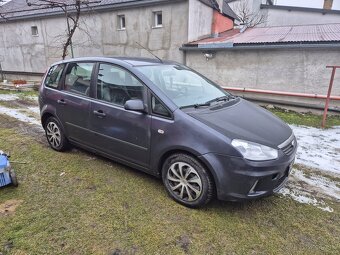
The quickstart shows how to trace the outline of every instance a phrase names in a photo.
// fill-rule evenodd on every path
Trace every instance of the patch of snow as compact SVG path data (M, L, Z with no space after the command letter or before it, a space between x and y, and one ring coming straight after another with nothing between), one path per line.
M327 178L322 176L318 176L313 174L309 176L304 175L303 171L297 170L295 169L292 173L293 176L298 180L304 182L313 187L315 187L314 190L325 195L336 199L340 201L340 189L335 182Z
M302 126L290 125L297 139L298 143L298 148L295 162L321 170L335 173L340 174L340 126L328 129L321 129L310 127Z
M40 115L40 111L39 107L28 107L29 110L34 113Z
M324 211L331 212L335 211L334 210L334 209L325 204L325 202L321 200L317 200L316 198L312 197L309 196L311 195L304 193L299 193L299 191L296 191L288 188L284 188L279 191L279 192L281 195L290 197L294 200L300 203L313 205L320 209Z
M18 96L14 94L0 94L0 101L12 101L18 99Z
M4 114L17 119L21 121L26 122L32 124L41 126L40 120L39 122L36 118L31 117L24 113L20 112L20 110L19 109L15 109L6 107L0 106L0 114Z
M321 176L315 173L310 173L310 175L305 175L302 171L297 169L293 169L286 186L278 192L285 196L291 197L294 200L300 203L309 204L317 207L325 211L333 212L333 209L324 202L323 199L332 199L336 201L340 201L340 188L337 186L337 182L323 176Z

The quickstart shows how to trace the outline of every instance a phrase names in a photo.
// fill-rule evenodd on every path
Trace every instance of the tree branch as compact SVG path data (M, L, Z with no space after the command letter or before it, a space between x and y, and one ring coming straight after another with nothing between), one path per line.
M247 27L254 27L267 22L267 15L263 14L259 9L257 12L252 11L250 5L249 0L240 0L235 6L235 11L238 18L241 22L241 23Z
M72 51L72 39L76 31L79 26L79 22L81 14L86 10L89 10L91 4L100 3L100 0L71 0L67 1L63 0L39 0L33 3L29 0L25 0L27 5L31 7L40 7L37 9L50 8L57 8L64 12L66 19L67 25L66 40L63 44L62 48L63 50L62 55L62 59L65 59L68 54L68 49L70 46ZM89 33L85 33L88 35L89 37ZM83 31L85 30L80 30Z

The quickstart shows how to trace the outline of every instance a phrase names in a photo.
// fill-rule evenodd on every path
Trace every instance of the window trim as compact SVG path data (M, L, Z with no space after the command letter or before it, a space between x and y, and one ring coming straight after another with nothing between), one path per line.
M152 28L162 28L163 26L163 12L161 11L154 11L153 14L153 24ZM160 24L158 24L158 15L161 14L162 19L162 23Z
M117 29L118 31L122 31L126 30L126 18L125 14L122 14L117 16L118 18L118 24ZM124 27L123 24L123 22L124 23ZM124 18L124 22L123 21Z
M149 89L147 85L132 72L126 68L120 65L115 63L102 61L98 61L97 63L96 61L96 70L94 74L93 81L94 92L92 98L98 102L104 103L109 105L117 107L121 109L125 110L124 105L120 105L112 102L110 102L100 99L97 98L97 83L98 79L97 79L99 72L100 64L104 64L114 66L119 68L129 73L137 80L141 83L144 89L142 94L143 96L143 102L145 106L146 104L146 109L149 109L148 102L147 104L148 100L147 92ZM147 114L150 114L148 110Z
M156 94L149 89L149 93L148 98L150 103L148 104L150 105L149 110L151 116L155 116L156 117L165 119L170 120L174 120L174 115L172 111L169 108ZM170 116L166 116L159 114L155 113L152 109L152 97L156 98L157 100L161 102L161 103L166 109L170 114Z

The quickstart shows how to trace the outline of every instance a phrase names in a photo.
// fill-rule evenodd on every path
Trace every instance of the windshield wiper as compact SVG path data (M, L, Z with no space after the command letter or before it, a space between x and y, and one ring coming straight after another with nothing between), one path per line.
M207 103L211 104L213 102L228 101L231 99L234 99L234 97L230 95L226 95L224 96L218 97L214 99L210 100L205 103Z
M192 108L190 107L197 108L205 106L210 106L210 102L206 102L204 103L198 103L190 105L180 107L180 109L187 108Z

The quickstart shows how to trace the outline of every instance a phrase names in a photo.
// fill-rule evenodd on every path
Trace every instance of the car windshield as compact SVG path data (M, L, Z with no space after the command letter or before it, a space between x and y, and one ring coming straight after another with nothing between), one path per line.
M230 94L226 92L221 88L205 78L186 67L181 65L153 65L151 66L141 66L137 68L140 71L164 92L177 106L181 108L193 106L209 105L212 101L231 96Z

